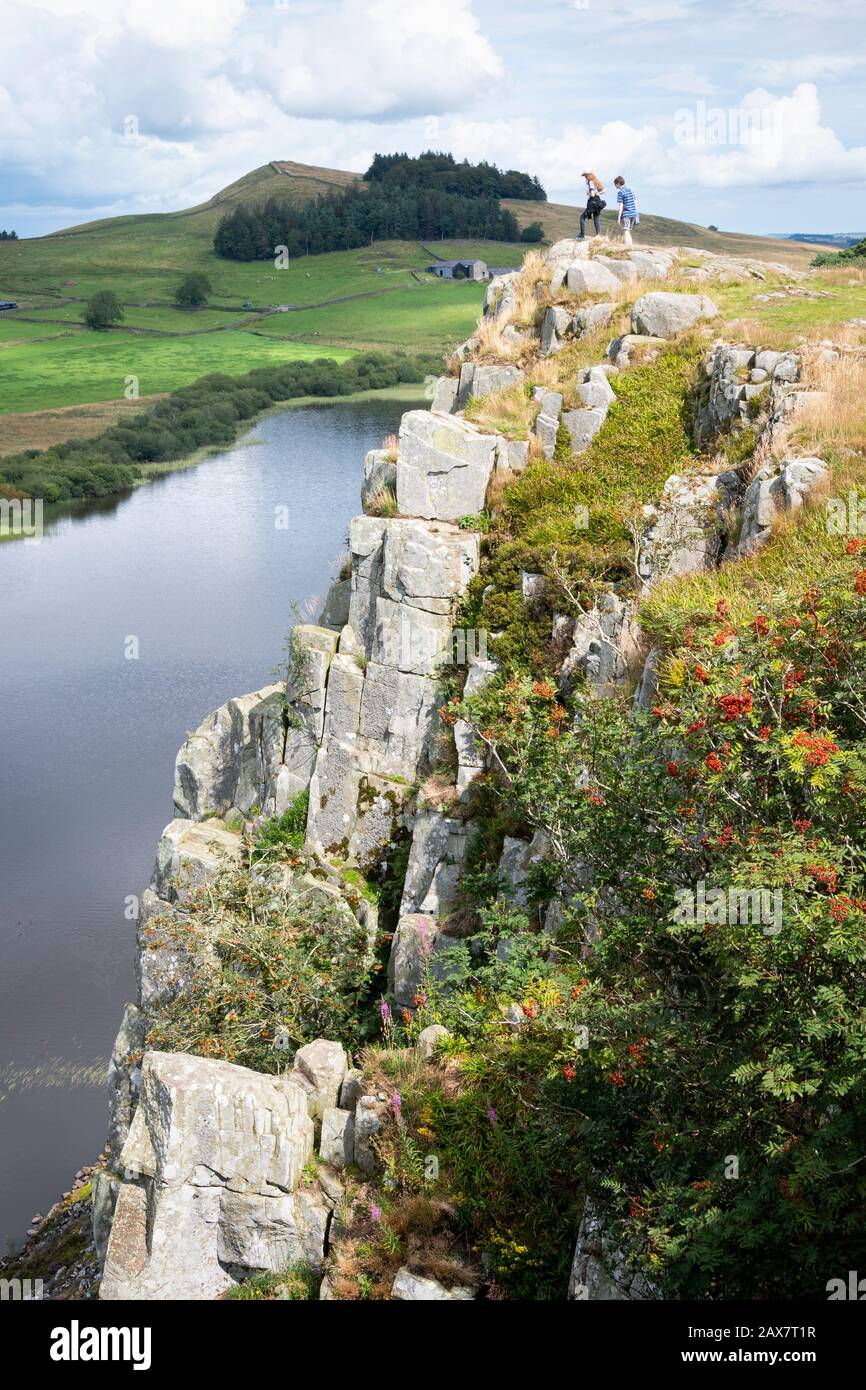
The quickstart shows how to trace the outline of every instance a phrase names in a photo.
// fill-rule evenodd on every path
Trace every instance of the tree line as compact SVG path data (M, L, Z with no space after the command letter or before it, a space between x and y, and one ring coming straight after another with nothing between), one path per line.
M369 183L375 182L390 188L422 187L472 198L485 197L546 201L546 193L538 178L517 170L502 171L485 161L474 165L465 160L458 163L451 154L432 150L412 158L404 152L388 155L376 154L363 178Z
M272 198L255 205L238 205L224 216L215 232L214 249L222 257L242 261L271 260L283 246L291 257L357 248L377 240L427 240L453 238L517 242L521 235L515 215L500 205L499 197L518 197L541 202L547 197L538 179L515 170L503 173L491 165L456 164L452 156L429 152L413 160L406 155L376 156L368 171L366 184L322 195L298 205Z

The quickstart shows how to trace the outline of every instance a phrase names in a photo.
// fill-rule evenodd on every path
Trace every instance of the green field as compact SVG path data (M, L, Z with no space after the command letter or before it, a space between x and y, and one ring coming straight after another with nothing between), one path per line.
M259 366L275 366L281 362L325 355L320 347L244 333L221 333L194 338L148 337L125 334L75 336L0 348L0 412L36 411L49 405L56 407L123 398L128 377L137 376L139 395L147 396L175 389L213 371L239 375ZM330 348L326 355L340 361L352 356L351 350Z
M42 322L34 322L19 318L0 314L0 349L6 344L39 339L62 337L85 331L82 324L76 329L73 325ZM2 363L6 360L0 356L0 381L2 381Z
M211 236L191 218L172 217L169 229L162 219L125 220L86 232L0 245L0 297L16 299L23 308L0 315L0 412L36 411L122 396L126 375L137 375L142 395L172 390L210 371L238 373L294 356L328 355L342 361L349 351L367 348L443 351L469 334L483 301L483 285L443 283L424 273L432 256L418 243L391 243L297 260L280 272L269 262L244 264L218 259L211 250ZM124 307L124 323L107 332L93 333L80 324L83 300L100 289L114 290ZM181 275L192 269L204 269L213 285L209 308L193 311L172 308L173 293ZM435 248L439 256L470 253L496 264L519 264L525 248L483 243L468 247L461 243L459 252L442 243ZM273 314L276 305L301 306Z

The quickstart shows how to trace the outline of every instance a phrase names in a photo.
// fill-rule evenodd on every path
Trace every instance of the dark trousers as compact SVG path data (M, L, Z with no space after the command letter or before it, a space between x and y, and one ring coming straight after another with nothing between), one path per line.
M583 239L585 235L585 224L588 217L592 217L596 236L600 235L600 214L594 214L590 213L585 209L581 214L579 219L580 225L580 238Z

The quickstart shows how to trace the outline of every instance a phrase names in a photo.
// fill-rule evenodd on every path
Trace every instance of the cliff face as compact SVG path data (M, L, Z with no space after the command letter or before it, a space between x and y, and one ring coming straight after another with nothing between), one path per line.
M563 449L579 460L605 425L621 373L658 355L672 339L717 317L713 300L688 288L714 277L764 275L769 268L674 252L590 257L587 244L568 241L552 247L544 263L492 283L478 334L458 351L454 372L435 386L432 409L404 415L396 457L377 450L366 459L362 497L369 510L391 495L397 515L357 515L350 527L351 575L332 586L320 624L296 627L288 682L234 698L208 717L178 752L173 819L160 843L153 883L140 899L138 1001L127 1008L112 1059L108 1165L95 1182L95 1228L101 1249L109 1248L102 1297L213 1297L252 1271L282 1268L293 1257L322 1272L335 1198L326 1179L312 1191L300 1179L313 1152L315 1119L322 1158L336 1171L349 1160L369 1171L383 1101L357 1077L347 1091L346 1060L337 1055L331 1080L306 1075L302 1050L286 1080L224 1063L146 1050L145 1039L165 1004L182 997L197 961L180 947L147 934L154 919L183 921L185 897L242 854L242 827L255 818L280 816L308 790L305 891L354 918L373 946L378 928L374 906L350 891L343 871L373 873L407 835L412 839L387 972L390 1003L412 1011L428 953L439 963L453 943L463 861L475 832L470 793L489 756L465 720L442 723L442 668L458 668L464 695L476 693L498 670L477 633L455 629L457 606L481 568L482 514L533 459L550 460ZM717 343L703 359L697 431L703 441L760 420L756 474L750 481L720 451L691 473L669 475L634 535L635 584L553 614L552 636L563 643L560 691L623 689L631 681L642 705L653 697L655 657L637 626L636 603L658 580L698 573L765 544L776 514L800 507L825 470L822 459L762 457L761 450L804 399L796 355ZM610 1276L598 1225L590 1212L581 1227L571 1297L647 1297L647 1287L625 1270ZM571 389L534 382L527 362L544 362L599 333L614 319L623 287L641 287L628 324L594 363L577 368ZM541 836L505 839L498 871L518 903L546 845ZM447 747L453 787L447 814L416 793ZM529 408L527 431L491 427L498 401ZM524 569L520 596L528 615L544 578ZM513 313L521 296L541 303L533 324ZM678 284L674 293L652 287L667 280Z

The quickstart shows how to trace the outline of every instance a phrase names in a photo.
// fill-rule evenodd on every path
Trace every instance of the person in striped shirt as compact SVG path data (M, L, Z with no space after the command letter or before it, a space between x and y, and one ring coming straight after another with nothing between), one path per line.
M623 176L617 176L614 181L617 192L618 214L617 220L623 230L624 244L629 247L632 245L631 229L639 219L637 213L634 195L631 189L626 186Z

